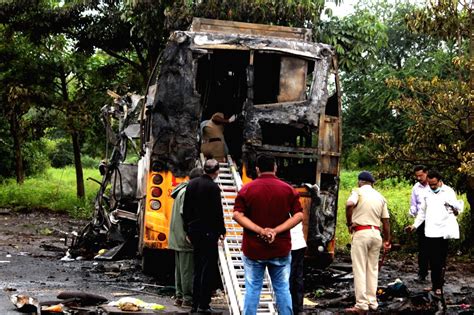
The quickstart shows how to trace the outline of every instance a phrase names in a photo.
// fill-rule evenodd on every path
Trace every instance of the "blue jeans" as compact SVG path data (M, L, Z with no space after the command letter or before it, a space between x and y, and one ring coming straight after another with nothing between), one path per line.
M245 274L245 286L246 290L244 304L244 315L256 315L260 298L265 270L267 267L271 279L274 292L276 297L276 301L279 315L292 315L292 300L289 288L289 280L291 268L291 255L283 257L261 260L254 260L243 255L244 268Z

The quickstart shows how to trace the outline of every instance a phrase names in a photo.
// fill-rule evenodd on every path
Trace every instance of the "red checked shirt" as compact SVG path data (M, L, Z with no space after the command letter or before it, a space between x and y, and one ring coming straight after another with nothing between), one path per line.
M243 186L235 200L234 211L238 211L242 213L253 222L263 228L269 227L274 228L286 221L290 216L302 211L298 192L288 184L282 181L272 174L263 174L250 183ZM273 242L269 244L257 236L257 234L244 228L242 248L244 255L251 259L257 260L262 259L268 259L287 256L291 249L291 238L289 230L282 233L278 234Z

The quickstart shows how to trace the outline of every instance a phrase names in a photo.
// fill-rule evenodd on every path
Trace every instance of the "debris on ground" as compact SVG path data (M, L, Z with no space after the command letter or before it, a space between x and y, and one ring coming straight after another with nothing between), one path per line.
M152 310L164 310L165 306L155 303L149 303L139 299L130 297L123 297L116 301L109 302L108 305L111 306L115 306L121 309L121 310L136 311L143 309Z
M15 305L18 310L18 311L28 313L36 313L39 307L39 302L36 298L25 295L19 294L14 294L10 296L10 298L11 302Z

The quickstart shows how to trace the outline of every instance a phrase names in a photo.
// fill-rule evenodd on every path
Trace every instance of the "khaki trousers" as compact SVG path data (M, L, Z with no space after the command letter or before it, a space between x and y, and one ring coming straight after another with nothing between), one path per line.
M365 310L371 309L373 310L377 309L378 305L376 295L378 279L378 264L381 246L382 246L382 238L379 230L373 229L367 229L354 232L352 236L351 255L353 272L356 303L355 306L360 309Z

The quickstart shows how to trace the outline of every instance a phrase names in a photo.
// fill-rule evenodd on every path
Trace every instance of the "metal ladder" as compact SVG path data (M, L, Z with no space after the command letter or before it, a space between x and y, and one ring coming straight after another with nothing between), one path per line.
M219 249L219 267L223 284L225 289L230 313L232 315L241 314L243 310L245 291L244 269L241 250L243 229L239 224L232 219L234 203L236 196L242 185L242 180L230 156L227 156L227 163L220 163L219 175L215 182L220 186L224 217L224 221L227 231L226 236ZM260 302L257 310L257 314L277 314L274 294L268 271L266 271L264 277L262 291L260 297Z

